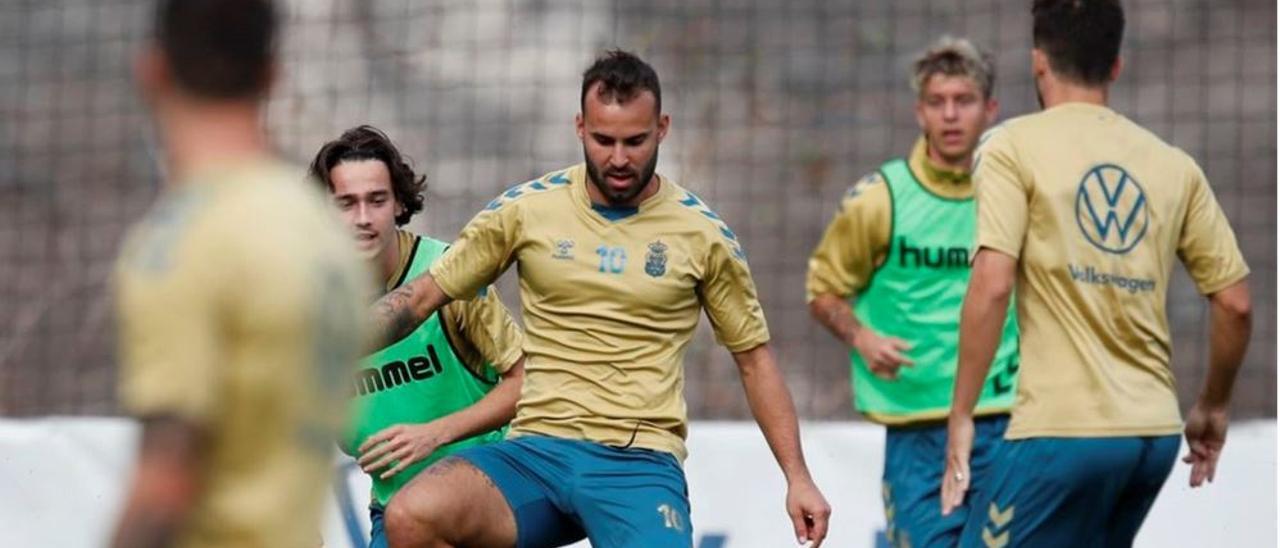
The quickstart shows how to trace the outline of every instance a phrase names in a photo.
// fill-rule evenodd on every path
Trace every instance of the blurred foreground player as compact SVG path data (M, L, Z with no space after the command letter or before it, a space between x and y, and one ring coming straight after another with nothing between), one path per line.
M947 469L943 497L944 514L962 503L968 485L974 426L972 410L994 352L1010 294L1017 289L1022 361L1017 399L996 470L973 503L961 546L1129 546L1175 462L1182 426L1170 363L1171 345L1165 307L1172 264L1180 259L1211 306L1210 362L1204 386L1185 423L1192 487L1211 479L1226 436L1231 390L1250 335L1251 313L1246 267L1229 224L1199 166L1185 153L1106 107L1109 86L1119 74L1124 15L1118 0L1038 0L1033 4L1033 72L1044 111L1013 119L990 131L976 153L974 173L978 209L977 250L961 321L960 362L949 425Z
M751 409L788 482L786 508L798 538L822 543L831 509L813 482L802 454L794 405L768 345L769 335L746 260L736 236L702 200L656 172L658 150L671 122L662 112L659 79L651 67L629 52L612 51L597 60L582 77L581 112L576 123L586 161L509 189L480 211L431 271L382 298L377 308L384 333L394 340L453 299L469 299L517 262L527 337L524 387L508 440L467 450L433 465L402 490L388 507L387 526L391 546L556 546L584 538L601 547L692 546L692 526L683 466L687 430L682 357L704 309L720 342L734 354Z
M272 4L264 0L171 0L158 3L153 38L137 60L137 79L159 128L167 161L168 179L158 201L130 233L120 255L116 283L121 339L121 405L142 422L141 446L113 544L118 547L187 546L316 547L320 512L327 490L333 442L341 415L341 390L348 385L364 338L363 316L370 278L322 192L299 177L300 169L274 160L259 124L262 104L272 79L276 20Z

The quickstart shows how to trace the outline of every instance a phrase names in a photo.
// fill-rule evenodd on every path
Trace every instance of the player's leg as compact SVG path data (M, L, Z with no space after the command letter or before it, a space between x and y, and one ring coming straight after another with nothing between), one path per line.
M945 469L946 427L944 423L924 426L889 428L886 432L885 474L883 491L887 525L886 535L892 546L938 547L952 547L957 544L972 506L967 502L946 516L941 516L940 503L942 475ZM965 501L970 501L979 496L984 488L1007 424L1007 415L980 417L975 420L975 440L970 462L972 475L970 491Z
M1142 445L1137 438L1035 438L1005 442L986 490L971 500L972 509L960 542L961 546L995 547L1012 546L1103 546L1106 538L1109 519L1117 501L1138 463Z
M1182 438L1178 435L1141 438L1143 445L1143 451L1138 465L1129 484L1121 495L1112 515L1107 534L1106 547L1124 547L1131 546L1138 531L1172 469L1176 461Z
M546 448L550 439L530 436L467 449L428 468L393 498L388 509L387 526L391 546L454 546L504 547L518 545L522 547L560 546L584 538L585 534L575 519L563 510L563 489L570 484L571 465L566 457Z
M579 516L592 545L622 548L638 548L658 546L676 548L693 546L687 485L683 470L676 458L668 453L643 449L622 449L589 442L565 440L573 445L575 484L571 497L573 508Z
M925 426L892 427L886 428L886 449L882 492L887 527L886 536L891 546L903 547L955 546L955 538L965 524L966 506L947 516L940 514L940 488L945 456L946 428L944 424L933 424Z
M901 429L886 426L885 433L885 445L881 495L886 526L885 534L890 546L901 546L900 524L898 506L906 502L904 480L907 470L903 463L911 445Z
M385 513L386 536L389 546L442 547L463 545L503 547L514 546L516 541L516 527L514 517L503 496L486 475L468 462L456 457L449 457L435 464L422 472L391 499Z

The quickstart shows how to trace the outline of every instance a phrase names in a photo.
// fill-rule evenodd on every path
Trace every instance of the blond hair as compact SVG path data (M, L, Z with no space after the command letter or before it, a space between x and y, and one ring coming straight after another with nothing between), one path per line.
M941 74L948 76L963 76L971 78L977 85L985 98L992 97L995 78L994 60L989 53L980 49L967 39L944 35L931 46L919 57L913 63L911 86L917 94L921 93L929 79L934 75Z

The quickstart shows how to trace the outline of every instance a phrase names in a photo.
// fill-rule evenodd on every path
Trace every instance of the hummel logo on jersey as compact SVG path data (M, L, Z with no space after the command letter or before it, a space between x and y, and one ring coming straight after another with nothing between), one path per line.
M354 380L355 394L361 396L386 390L415 381L422 381L430 379L442 372L441 362L433 346L428 345L426 349L429 356L417 356L405 361L394 361L376 368L372 367L359 371Z
M961 268L969 268L969 253L967 248L961 247L916 247L911 245L905 237L899 237L897 241L899 266L904 267L940 269Z
M573 250L575 243L572 239L558 239L554 242L555 250L551 258L563 260L570 260L574 259Z

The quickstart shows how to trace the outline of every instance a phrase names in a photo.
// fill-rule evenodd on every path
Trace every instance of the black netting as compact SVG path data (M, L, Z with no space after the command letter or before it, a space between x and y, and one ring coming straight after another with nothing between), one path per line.
M802 298L806 260L845 187L888 157L905 153L917 134L906 68L912 56L943 32L966 36L998 54L997 94L1004 118L1036 108L1029 72L1030 21L1027 3L987 0L861 2L810 0L512 1L310 1L288 2L281 78L269 108L269 125L282 152L302 163L323 143L354 124L371 123L385 129L431 179L427 210L412 226L449 239L486 201L507 185L579 160L582 152L573 132L581 72L599 49L616 45L639 52L658 68L673 126L659 169L701 193L737 231L751 259L778 351L802 414L810 419L851 418L846 357L836 343L809 317ZM0 413L113 413L115 372L108 274L124 228L144 210L158 189L154 142L130 80L130 57L146 34L148 1L26 0L0 2ZM1276 405L1275 349L1276 5L1267 1L1134 0L1127 2L1126 71L1113 90L1112 106L1198 158L1235 227L1255 276L1256 332L1237 390L1239 416L1274 416ZM686 366L690 414L698 419L748 417L734 365L703 328L690 349ZM1185 401L1201 382L1207 359L1206 308L1185 275L1178 272L1169 300L1176 370ZM513 285L505 283L509 303L515 304Z

